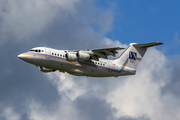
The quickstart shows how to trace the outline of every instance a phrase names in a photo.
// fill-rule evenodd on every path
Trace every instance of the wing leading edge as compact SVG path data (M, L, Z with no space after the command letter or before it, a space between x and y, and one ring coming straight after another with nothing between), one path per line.
M103 58L107 59L107 57L111 55L115 57L115 54L119 53L117 51L117 50L121 50L125 48L117 47L113 47L115 48L108 48L98 49L94 49L88 50L90 49L86 50L79 50L67 51L70 52L77 52L86 53L90 55L91 57L91 59L98 60L100 59L98 58Z

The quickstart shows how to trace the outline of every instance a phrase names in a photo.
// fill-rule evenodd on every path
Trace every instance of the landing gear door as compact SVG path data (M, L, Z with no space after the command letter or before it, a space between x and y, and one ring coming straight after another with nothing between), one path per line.
M45 55L46 53L46 58L48 58L49 60L51 53L49 48L45 48L45 53L46 51Z

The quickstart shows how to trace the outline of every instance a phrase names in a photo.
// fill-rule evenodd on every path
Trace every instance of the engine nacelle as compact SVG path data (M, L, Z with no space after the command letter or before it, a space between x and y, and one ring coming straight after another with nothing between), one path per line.
M71 61L77 61L78 60L77 53L67 53L65 54L66 60Z
M52 72L56 71L56 70L48 68L43 67L39 67L40 71L45 72Z
M90 59L90 55L86 53L78 52L77 55L78 59L81 60L89 60Z

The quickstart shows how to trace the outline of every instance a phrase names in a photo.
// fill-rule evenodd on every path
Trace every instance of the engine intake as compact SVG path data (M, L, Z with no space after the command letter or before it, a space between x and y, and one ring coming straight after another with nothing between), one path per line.
M78 59L81 60L89 60L90 59L90 55L86 53L80 52L78 52L77 55Z
M46 72L52 72L56 71L56 70L48 68L42 67L41 66L39 67L40 71L48 73Z
M65 54L66 60L71 61L77 61L78 60L77 53L67 53Z

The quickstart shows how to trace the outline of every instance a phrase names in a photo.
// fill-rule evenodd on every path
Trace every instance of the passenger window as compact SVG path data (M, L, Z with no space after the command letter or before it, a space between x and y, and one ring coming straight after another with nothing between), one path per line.
M52 55L54 54L53 52Z
M60 55L58 54L57 54L58 56Z
M56 53L55 54L56 56Z

